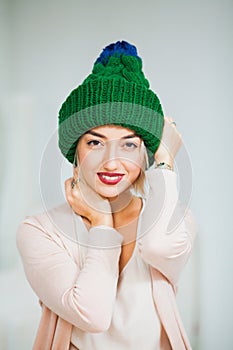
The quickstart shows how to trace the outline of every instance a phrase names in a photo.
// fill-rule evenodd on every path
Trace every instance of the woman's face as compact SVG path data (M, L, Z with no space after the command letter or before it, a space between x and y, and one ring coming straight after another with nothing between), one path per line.
M94 128L83 135L80 139L77 146L77 150L80 178L84 178L88 185L100 195L107 198L112 199L130 188L131 186L139 176L143 161L143 153L141 147L142 141L132 130L118 126L109 125L111 126L102 126Z

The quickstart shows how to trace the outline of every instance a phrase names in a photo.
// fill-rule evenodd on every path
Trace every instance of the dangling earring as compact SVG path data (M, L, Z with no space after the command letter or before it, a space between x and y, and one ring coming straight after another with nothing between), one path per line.
M77 179L72 181L71 186L73 190L75 186L75 185L80 182L79 176Z

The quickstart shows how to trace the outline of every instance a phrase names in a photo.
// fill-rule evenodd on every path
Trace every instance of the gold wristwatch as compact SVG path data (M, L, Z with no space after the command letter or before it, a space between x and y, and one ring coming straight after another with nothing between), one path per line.
M172 167L168 164L164 162L161 162L157 164L156 168L164 169L168 169L172 171L173 171Z

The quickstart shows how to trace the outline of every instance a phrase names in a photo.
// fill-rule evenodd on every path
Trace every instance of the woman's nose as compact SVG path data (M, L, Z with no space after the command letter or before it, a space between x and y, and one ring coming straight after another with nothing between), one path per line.
M112 171L117 169L118 167L119 169L119 162L120 162L117 152L118 154L118 149L116 143L112 142L109 142L106 148L105 154L103 167L107 170Z

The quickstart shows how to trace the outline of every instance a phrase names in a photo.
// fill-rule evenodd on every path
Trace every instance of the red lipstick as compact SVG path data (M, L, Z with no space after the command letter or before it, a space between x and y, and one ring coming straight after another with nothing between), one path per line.
M115 185L119 183L122 179L124 175L125 174L116 173L101 172L97 173L98 177L102 183L106 184L107 185Z

